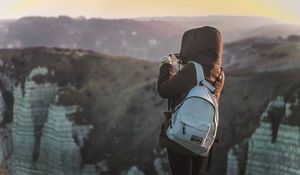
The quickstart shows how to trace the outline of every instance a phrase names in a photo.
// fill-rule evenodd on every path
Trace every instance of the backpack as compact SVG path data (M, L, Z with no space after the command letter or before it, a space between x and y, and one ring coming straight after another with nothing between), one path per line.
M166 136L171 140L197 155L207 157L210 149L215 141L219 119L217 98L213 94L215 88L208 82L205 79L203 70L202 65L192 61L196 69L197 83L198 84L191 89L186 97L181 103L177 105L172 113L170 123L166 131Z

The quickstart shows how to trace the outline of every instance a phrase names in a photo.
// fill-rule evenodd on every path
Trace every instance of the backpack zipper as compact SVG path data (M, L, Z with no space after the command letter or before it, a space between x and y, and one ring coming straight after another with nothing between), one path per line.
M183 135L185 135L185 123L183 123L182 132Z

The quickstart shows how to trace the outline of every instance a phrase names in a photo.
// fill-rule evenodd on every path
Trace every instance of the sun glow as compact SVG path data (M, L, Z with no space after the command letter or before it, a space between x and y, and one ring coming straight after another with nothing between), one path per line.
M191 16L214 15L231 15L254 16L263 16L294 22L300 23L300 11L296 8L300 6L300 0L162 0L84 0L0 0L0 18L18 18L24 16L50 16L67 15L75 17L80 16L92 17L115 18L141 17L146 16Z

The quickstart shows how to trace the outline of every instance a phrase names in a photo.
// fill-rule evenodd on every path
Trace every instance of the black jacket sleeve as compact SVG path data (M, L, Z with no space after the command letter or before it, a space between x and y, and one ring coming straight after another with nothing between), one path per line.
M172 98L181 94L185 93L189 87L191 83L188 81L191 81L189 77L187 77L189 66L193 66L194 65L190 65L184 66L181 70L176 73L174 68L171 64L167 63L166 63L161 66L159 73L158 82L158 87L157 87L159 95L163 98Z

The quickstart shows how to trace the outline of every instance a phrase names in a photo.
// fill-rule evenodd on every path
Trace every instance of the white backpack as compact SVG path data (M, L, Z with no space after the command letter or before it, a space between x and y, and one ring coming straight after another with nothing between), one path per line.
M191 89L185 99L178 105L177 105L172 114L171 123L166 132L167 137L185 148L190 151L198 155L204 156L208 156L209 151L214 142L216 135L218 124L219 119L218 110L218 104L216 98L212 93L215 89L212 85L205 80L203 69L201 65L195 62L191 62L195 65L196 71L197 81L197 85Z

